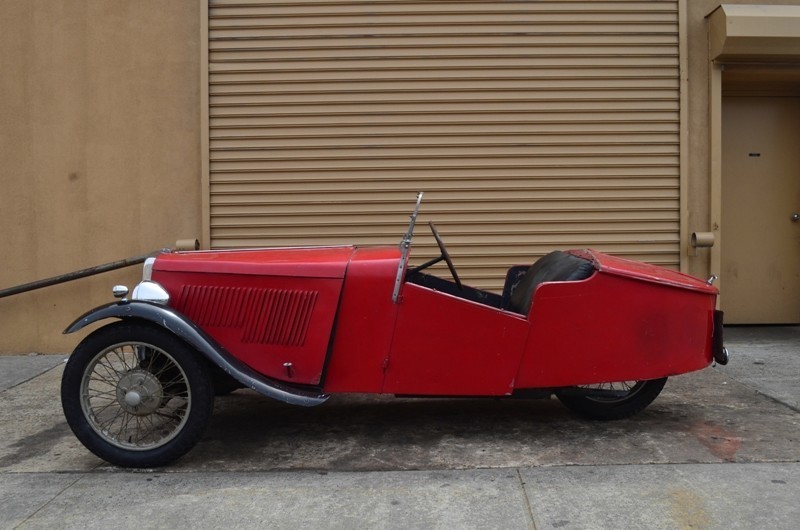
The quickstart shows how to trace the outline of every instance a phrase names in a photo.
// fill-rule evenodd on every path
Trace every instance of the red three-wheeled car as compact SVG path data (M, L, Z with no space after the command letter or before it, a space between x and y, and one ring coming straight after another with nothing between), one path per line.
M150 467L165 465L189 451L200 439L212 411L214 397L244 386L291 405L310 406L322 405L331 393L378 393L413 396L557 397L577 414L596 419L620 419L642 410L659 394L668 377L728 361L722 342L722 314L715 310L717 289L706 282L671 270L612 257L592 250L555 251L529 266L510 267L502 295L463 285L435 225L429 224L441 251L440 257L412 268L407 263L421 197L420 193L408 230L399 246L368 248L353 246L161 253L145 262L143 278L130 295L122 285L114 288L118 301L92 310L67 327L67 334L104 319L116 319L90 334L78 345L64 369L61 394L66 420L83 445L102 458L119 466ZM453 278L445 279L424 272L434 263L444 260Z

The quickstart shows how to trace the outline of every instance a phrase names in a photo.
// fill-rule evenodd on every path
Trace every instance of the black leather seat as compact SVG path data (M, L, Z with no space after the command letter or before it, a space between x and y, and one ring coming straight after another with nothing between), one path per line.
M585 259L559 251L554 251L537 260L528 270L516 285L512 288L508 310L524 315L529 313L534 292L537 286L543 282L560 281L576 281L589 278L595 270L593 263Z

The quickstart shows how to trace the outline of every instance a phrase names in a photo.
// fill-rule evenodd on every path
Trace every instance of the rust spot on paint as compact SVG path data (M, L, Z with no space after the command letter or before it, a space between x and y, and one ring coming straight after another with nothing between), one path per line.
M714 455L724 461L731 462L735 461L736 455L741 446L741 438L737 436L732 432L722 427L706 422L693 423L689 428L689 432Z

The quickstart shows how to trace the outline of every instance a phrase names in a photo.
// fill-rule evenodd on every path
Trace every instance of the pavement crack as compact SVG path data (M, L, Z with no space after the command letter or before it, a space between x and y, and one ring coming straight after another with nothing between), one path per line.
M1 394L14 389L60 367L66 362L67 356L64 356L64 361L60 362L55 365L50 367L44 368L33 374L28 377L23 378L16 381L8 387L4 388L0 388L0 394Z
M29 515L20 523L14 527L15 530L23 527L29 521L35 517L39 513L47 507L54 501L84 477L82 475L78 475L75 479L68 484L49 500Z
M531 502L526 490L525 486L526 484L523 479L519 468L516 468L516 471L520 486L521 487L526 506L526 511L529 517L530 521L531 529L536 530L536 525L533 513Z

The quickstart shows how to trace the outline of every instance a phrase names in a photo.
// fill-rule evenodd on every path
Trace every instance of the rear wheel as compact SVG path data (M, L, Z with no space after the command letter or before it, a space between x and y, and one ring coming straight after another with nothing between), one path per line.
M601 396L557 395L558 399L568 408L574 412L586 418L596 420L612 420L625 418L634 415L648 406L660 393L668 378L647 381L629 381L591 385L584 385L578 388L589 390L607 391L614 394L609 397Z
M145 323L120 322L99 329L82 341L66 363L61 389L62 406L68 423L79 440L92 452L110 463L124 467L156 467L165 465L184 455L200 440L213 409L214 392L203 360L198 358L191 347L165 330Z

